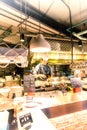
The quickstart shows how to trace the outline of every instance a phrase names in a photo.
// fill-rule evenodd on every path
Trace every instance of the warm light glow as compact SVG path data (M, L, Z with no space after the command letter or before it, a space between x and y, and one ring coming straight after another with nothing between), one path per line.
M46 52L50 51L50 49L41 47L37 47L39 48L34 48L30 50L33 52Z
M24 42L24 33L21 33L20 36L20 41L23 42Z
M51 50L51 46L50 45L44 38L42 34L38 34L40 35L37 35L37 37L33 37L30 42L30 51L35 52L49 52Z

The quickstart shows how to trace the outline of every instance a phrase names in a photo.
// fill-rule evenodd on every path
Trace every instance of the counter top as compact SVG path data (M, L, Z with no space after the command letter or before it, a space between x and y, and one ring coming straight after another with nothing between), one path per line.
M56 128L50 123L48 119L41 110L34 108L32 109L24 109L24 112L23 110L21 114L21 111L18 115L18 119L17 117L18 123L18 130L22 130L19 120L19 117L23 115L23 114L30 113L31 113L32 119L33 120L31 124L31 128L28 130L56 130Z
M27 100L26 97L27 96L21 97L16 97L13 102L15 106L21 102L22 104L22 111L18 112L17 116L18 126L18 130L22 130L20 124L19 117L27 113L31 113L31 114L33 121L32 123L31 121L31 128L28 129L33 130L56 130L56 128L49 122L48 118L54 117L56 116L60 116L66 114L72 113L77 111L81 111L85 109L87 109L87 92L82 90L83 91L75 93L69 92L68 94L68 92L63 94L61 91L55 90L57 91L45 92L39 92L35 93L35 96L31 99ZM75 109L70 109L73 107Z
M59 102L58 95L59 94L61 93L59 93L54 91L54 92L43 93L43 92L37 94L36 97L34 97L32 101L28 102L30 103L30 106L26 107L24 105L23 109L24 112L20 113L19 113L18 117L22 114L23 116L23 113L27 113L26 112L31 113L33 121L31 124L31 126L30 130L36 130L34 129L42 130L46 130L44 129L51 130L56 130L56 128L50 123L48 119L50 118L54 118L60 116L65 115L76 112L80 111L85 110L87 109L87 92L81 91L83 92L75 93L71 93L71 97L73 96L75 97L74 101L72 101L69 99L68 104L66 99L64 100L67 102ZM63 95L65 99L67 96L67 100L69 96L67 92L66 95ZM34 107L33 103L37 103L36 104ZM19 128L20 127L20 123L18 123ZM78 97L78 94L80 98L75 98L77 97L76 96ZM31 104L32 102L32 106ZM23 104L25 105L27 104ZM21 130L20 128L19 130Z

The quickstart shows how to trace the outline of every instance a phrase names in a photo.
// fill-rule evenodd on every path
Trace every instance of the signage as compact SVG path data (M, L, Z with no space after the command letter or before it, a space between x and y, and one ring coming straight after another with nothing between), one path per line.
M21 129L22 127L26 129L24 130L29 130L30 127L31 129L31 124L33 121L31 114L32 113L26 113L26 114L19 116L19 121Z

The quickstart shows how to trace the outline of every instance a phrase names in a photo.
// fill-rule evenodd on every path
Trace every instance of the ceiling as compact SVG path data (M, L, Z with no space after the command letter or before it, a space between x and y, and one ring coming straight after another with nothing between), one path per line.
M42 33L43 34L45 38L54 39L59 39L74 40L78 41L81 40L85 42L86 42L87 38L87 0L0 0L0 42L5 42L13 44L16 44L20 42L20 33L23 32L25 36L25 39L33 37L37 35L38 33Z

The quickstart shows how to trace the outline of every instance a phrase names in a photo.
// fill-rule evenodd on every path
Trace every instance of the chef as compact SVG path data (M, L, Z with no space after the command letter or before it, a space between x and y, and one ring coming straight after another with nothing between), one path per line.
M47 78L51 77L52 74L51 69L51 68L48 64L48 58L47 57L43 57L42 59L41 57L40 63L36 65L36 67L34 69L33 74L34 74L36 79L42 80L46 80Z

